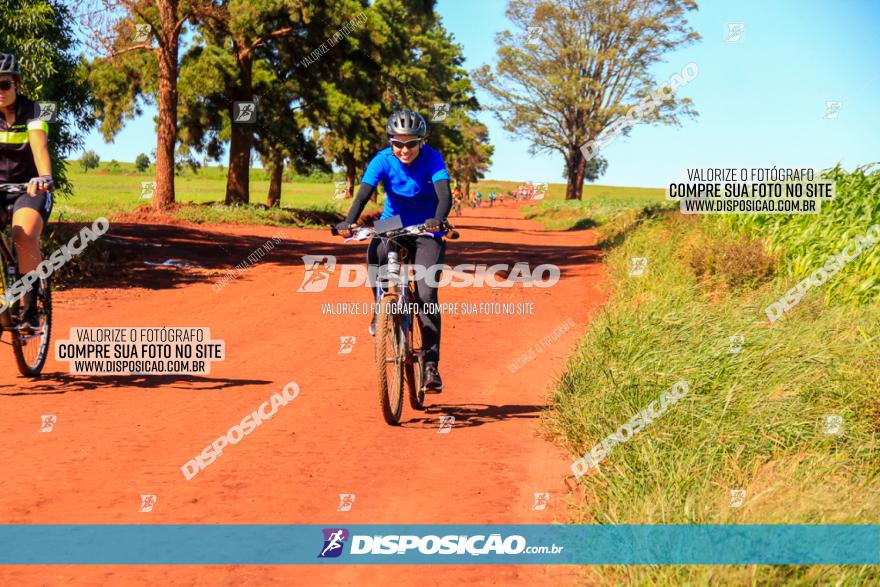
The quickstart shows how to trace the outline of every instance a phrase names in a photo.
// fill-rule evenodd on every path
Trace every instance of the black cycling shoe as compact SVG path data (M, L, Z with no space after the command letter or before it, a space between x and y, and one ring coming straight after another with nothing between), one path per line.
M36 307L33 305L25 311L21 318L19 325L19 330L27 332L37 332L40 328L40 316Z
M423 391L426 393L435 393L433 394L441 393L442 389L442 381L436 363L430 362L432 363L426 363L425 372L425 377L423 387Z

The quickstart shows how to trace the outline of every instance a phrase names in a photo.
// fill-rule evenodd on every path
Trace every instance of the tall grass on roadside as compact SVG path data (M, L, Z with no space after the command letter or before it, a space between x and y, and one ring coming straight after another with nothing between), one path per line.
M830 256L842 251L855 236L864 236L869 227L880 222L880 162L858 168L852 172L846 172L839 166L822 173L827 178L834 179L836 184L835 200L822 202L820 212L815 215L727 215L715 217L715 222L730 229L764 239L773 253L784 256L783 270L791 279L801 279L821 267ZM849 264L824 290L826 302L863 302L880 296L880 254L863 255Z
M553 409L547 424L578 458L682 378L690 384L689 394L625 444L618 444L594 472L581 478L582 504L574 513L574 523L726 523L880 523L880 299L855 307L847 305L825 307L820 296L808 295L795 312L771 327L763 309L789 287L784 277L766 273L761 255L749 253L760 279L740 280L731 288L715 288L717 272L750 270L739 265L716 266L715 277L697 276L691 263L693 241L702 240L706 246L730 246L728 231L702 220L664 212L643 220L607 258L614 293L606 309L593 320L552 397ZM880 571L877 567L795 566L636 566L599 568L592 580L613 584L665 585L700 584L878 584ZM640 277L628 276L632 257L648 257L647 271ZM839 435L826 433L825 417L841 415L845 430ZM730 508L730 490L746 489L743 507ZM743 349L731 354L730 336L744 336Z

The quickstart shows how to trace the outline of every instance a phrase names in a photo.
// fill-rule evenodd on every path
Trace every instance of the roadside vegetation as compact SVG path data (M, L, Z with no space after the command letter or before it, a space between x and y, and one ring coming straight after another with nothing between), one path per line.
M636 212L605 239L616 244L606 257L612 294L609 303L592 321L552 396L553 409L546 423L577 459L680 380L689 382L689 394L628 441L620 444L579 482L580 499L570 522L613 524L722 524L877 523L880 518L880 342L880 292L877 287L880 242L820 287L815 288L773 325L764 309L880 219L880 172L867 168L848 173L834 169L839 197L816 216L760 216L686 217L668 210ZM591 580L607 584L667 585L672 584L877 584L880 580L878 567L836 566L610 566L592 568ZM642 276L630 276L631 258L647 257L647 266ZM741 506L733 507L731 491L745 490Z
M666 205L663 189L597 185L584 186L583 200L565 200L565 186L561 184L551 184L545 199L529 205L524 211L524 217L538 221L548 230L572 230L585 229L603 225L625 212L639 211L646 208Z

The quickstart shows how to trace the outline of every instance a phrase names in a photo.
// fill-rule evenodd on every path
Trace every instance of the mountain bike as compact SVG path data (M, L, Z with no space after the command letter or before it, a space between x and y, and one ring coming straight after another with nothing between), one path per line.
M33 377L39 376L47 358L51 335L52 315L51 290L49 278L39 278L34 282L37 292L34 302L41 322L35 330L24 330L20 324L21 298L10 300L0 314L0 342L7 342L2 339L8 331L11 339L7 344L12 346L18 368L22 375ZM27 184L0 184L0 261L0 299L5 298L7 293L22 277L19 273L16 253L11 233L11 222L14 204L6 204L6 196L26 193ZM5 231L10 226L8 241Z
M379 401L383 417L388 425L398 425L402 412L404 385L407 389L410 405L413 410L424 409L425 390L424 385L425 356L420 321L408 310L417 302L416 285L411 275L410 259L415 258L415 236L434 236L438 233L426 232L424 224L403 227L399 215L376 223L371 227L362 227L343 242L366 240L376 235L386 244L387 256L386 266L387 272L380 275L375 287L375 298L378 310L375 338L374 359L378 377ZM447 239L458 239L460 234L448 223L444 223L442 233ZM338 234L335 228L331 228L332 235Z

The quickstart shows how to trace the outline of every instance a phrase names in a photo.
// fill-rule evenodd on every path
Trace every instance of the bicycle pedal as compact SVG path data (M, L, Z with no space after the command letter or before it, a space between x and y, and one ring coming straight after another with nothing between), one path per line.
M21 325L17 325L17 329L20 338L30 338L36 336L42 335L42 327L33 328L33 327Z

